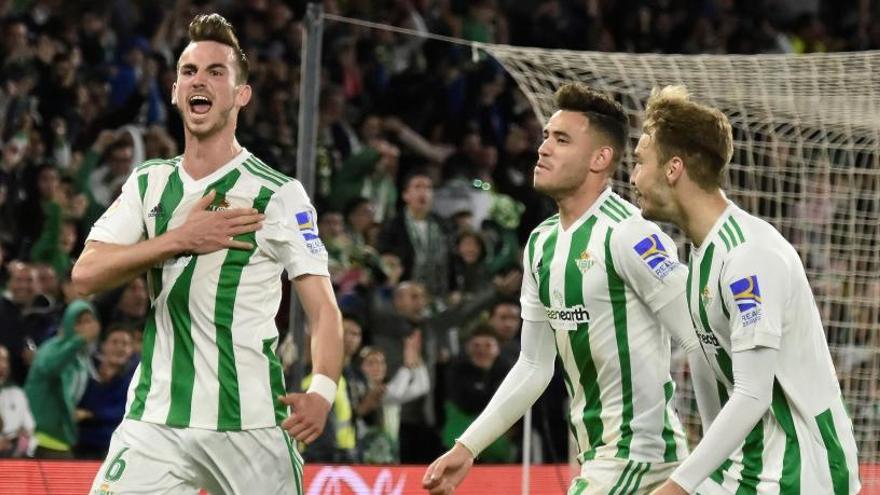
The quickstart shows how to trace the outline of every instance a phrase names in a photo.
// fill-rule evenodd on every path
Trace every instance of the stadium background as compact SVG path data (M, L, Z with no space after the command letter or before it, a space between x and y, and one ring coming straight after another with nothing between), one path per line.
M618 96L634 117L649 86L708 73L696 94L726 109L737 129L738 149L730 179L736 201L773 221L800 249L811 277L855 424L869 490L874 488L880 387L876 334L880 324L877 242L878 238L877 123L865 122L842 100L817 117L808 110L822 107L821 95L854 100L868 116L878 111L880 15L876 1L728 1L396 0L326 2L321 63L314 196L341 307L362 327L364 342L385 348L391 376L405 343L381 334L386 313L401 318L389 298L401 276L393 260L379 255L396 251L394 215L402 206L402 179L416 169L433 177L433 206L442 224L447 255L436 272L418 275L431 292L427 315L457 315L453 325L442 318L428 318L442 340L420 357L432 367L432 414L413 413L408 423L442 434L451 406L480 397L461 397L450 385L470 369L466 337L481 320L503 334L504 328L488 314L515 294L519 250L530 228L553 211L553 205L530 189L530 173L541 132L540 112L550 90L565 79L579 78ZM108 206L133 165L147 158L174 156L182 150L182 125L169 101L176 57L185 42L185 26L195 13L220 12L233 22L250 60L255 99L241 115L237 134L243 145L281 172L295 177L305 2L261 1L68 2L50 1L0 1L2 74L0 97L0 234L5 292L0 317L0 341L23 357L54 333L68 293L69 269L93 220ZM535 408L535 461L558 464L534 473L535 493L562 493L567 479L566 430L561 420L563 390L557 382ZM7 493L77 493L96 463L0 462L0 491ZM149 300L142 283L97 298L104 328L123 327L137 340ZM326 449L306 450L315 474L321 462L355 463L371 484L379 472L365 467L363 449L340 448L330 439ZM499 355L479 378L491 388L516 354L515 342L501 334ZM770 74L782 74L757 85L765 94L749 107L716 98L727 90L732 94ZM290 387L300 384L301 346L287 346ZM610 56L604 52L714 55L706 58ZM692 418L694 408L684 379L678 398L681 413ZM403 461L424 462L437 452L403 449ZM519 467L486 472L487 479L517 480ZM501 457L520 463L518 432ZM11 381L24 381L26 358L14 359ZM83 424L83 429L100 440L110 424ZM283 333L290 326L286 300L277 319ZM395 481L405 474L411 487L419 469L392 472ZM847 52L839 63L828 63L821 52ZM91 458L101 451L89 445L76 453ZM537 47L544 51L519 51L494 44ZM138 357L134 354L119 378L123 381ZM355 18L398 28L368 26ZM807 85L797 75L812 72ZM782 92L766 90L774 81ZM688 372L678 363L679 379Z

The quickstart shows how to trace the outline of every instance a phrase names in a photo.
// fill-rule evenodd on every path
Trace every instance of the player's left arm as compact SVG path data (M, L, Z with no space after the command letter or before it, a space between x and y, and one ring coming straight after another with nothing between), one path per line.
M303 306L311 335L311 349L313 372L311 383L306 393L295 393L282 396L279 400L292 407L292 414L280 425L298 440L307 443L314 441L322 432L326 423L326 418L336 394L343 359L341 318L329 277L327 265L328 256L318 234L316 213L301 185L296 180L286 184L274 194L265 210L266 218L263 229L257 232L257 243L268 255L283 266L292 280L299 299Z
M786 261L770 249L755 246L743 245L726 260L720 278L722 302L730 315L730 322L734 392L694 451L671 476L671 481L656 493L662 494L691 493L741 445L771 405L780 344L782 336L782 316L786 301L789 276Z

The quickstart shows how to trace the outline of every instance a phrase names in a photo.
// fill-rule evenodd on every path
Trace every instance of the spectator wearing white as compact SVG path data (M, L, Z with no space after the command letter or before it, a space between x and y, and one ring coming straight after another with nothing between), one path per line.
M30 410L27 398L22 388L10 380L10 355L7 348L0 344L0 457L18 457L31 456L36 446L34 439L35 422Z

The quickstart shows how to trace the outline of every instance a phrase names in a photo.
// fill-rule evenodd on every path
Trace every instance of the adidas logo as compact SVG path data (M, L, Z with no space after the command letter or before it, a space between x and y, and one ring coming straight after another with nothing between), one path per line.
M148 218L155 218L163 216L163 209L161 205L162 204L157 204L156 206L152 208L148 214Z

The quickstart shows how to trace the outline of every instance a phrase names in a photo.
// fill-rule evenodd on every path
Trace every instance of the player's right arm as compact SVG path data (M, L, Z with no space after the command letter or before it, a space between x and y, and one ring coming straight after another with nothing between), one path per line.
M453 448L430 465L423 478L423 486L433 495L450 493L466 476L476 456L511 427L531 406L546 388L552 378L557 351L554 332L546 320L546 313L539 301L537 285L527 251L525 257L521 303L524 319L521 337L521 352L517 361L503 381L484 410L455 443Z
M216 194L212 191L197 202L184 224L152 239L144 240L143 223L143 207L137 189L135 173L123 187L120 197L95 224L83 252L74 267L71 276L76 292L82 295L95 293L123 285L153 266L182 253L203 254L226 248L251 249L251 244L232 240L234 236L259 229L263 218L256 210L248 208L224 210L216 212L206 210Z

